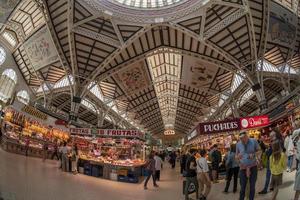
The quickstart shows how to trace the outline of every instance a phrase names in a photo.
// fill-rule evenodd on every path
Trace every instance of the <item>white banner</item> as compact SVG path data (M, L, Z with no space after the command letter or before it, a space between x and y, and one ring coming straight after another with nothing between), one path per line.
M51 41L51 36L46 26L45 26L26 41L23 45L23 46L32 65L35 70L37 71L42 68L46 66L59 60L59 57L57 53L56 48L52 40Z

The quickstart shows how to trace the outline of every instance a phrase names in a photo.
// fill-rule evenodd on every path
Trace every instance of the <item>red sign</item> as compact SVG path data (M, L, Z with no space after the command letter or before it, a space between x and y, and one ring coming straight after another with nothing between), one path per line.
M233 120L219 121L213 122L201 123L198 125L197 130L198 134L208 134L212 133L229 132L239 130L240 130L240 123L239 119L231 119Z
M241 129L247 129L261 127L269 125L270 121L269 123L269 117L266 115L262 115L264 116L257 116L242 118L240 118Z
M61 125L66 126L67 124L67 122L63 120L57 119L55 122L56 125Z

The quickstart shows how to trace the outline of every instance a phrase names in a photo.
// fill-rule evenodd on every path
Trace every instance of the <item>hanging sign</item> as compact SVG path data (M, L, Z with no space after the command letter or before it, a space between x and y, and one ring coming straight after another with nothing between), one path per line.
M99 136L116 136L131 137L135 137L144 138L144 134L141 132L137 130L119 130L103 129L98 129L96 135Z
M268 115L263 115L261 116L256 116L252 117L240 118L241 129L247 129L261 127L269 125L270 122L269 119Z
M91 129L87 128L70 128L70 134L73 135L82 135L91 136Z
M47 120L47 116L48 118L47 114L44 113L31 106L26 105L21 109L24 113L25 112L35 117L43 120Z
M199 134L207 134L225 132L229 132L233 131L240 130L240 123L239 119L231 119L233 120L218 121L214 122L200 123L197 128L198 135Z

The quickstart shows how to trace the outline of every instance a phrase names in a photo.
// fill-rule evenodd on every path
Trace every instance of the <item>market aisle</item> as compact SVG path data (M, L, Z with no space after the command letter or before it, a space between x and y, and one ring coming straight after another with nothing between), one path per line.
M5 200L97 200L101 199L114 200L167 200L165 199L179 200L183 199L182 192L182 179L178 174L180 172L169 169L169 165L167 165L162 173L162 181L159 182L160 188L154 190L152 186L152 181L149 182L149 190L143 191L143 183L137 184L122 183L81 175L73 175L69 173L62 173L57 167L57 163L52 161L47 161L46 163L42 163L41 159L31 158L27 158L23 156L9 153L0 150L0 189ZM291 200L294 193L292 189L293 183L294 173L285 175L285 187L280 193L278 199ZM238 199L238 194L230 194L226 195L222 193L224 182L213 186L212 193L209 198L210 200L229 199ZM257 197L258 200L268 199L271 196ZM261 176L259 182L262 183Z

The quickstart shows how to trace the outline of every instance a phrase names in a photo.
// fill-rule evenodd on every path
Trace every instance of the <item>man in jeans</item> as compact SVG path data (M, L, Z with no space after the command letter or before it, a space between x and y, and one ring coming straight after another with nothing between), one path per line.
M249 180L250 184L250 189L249 200L254 200L255 192L255 186L257 178L257 162L256 158L260 158L255 154L259 151L259 146L258 142L254 139L253 138L249 138L245 131L239 134L240 140L237 144L236 154L238 161L239 159L240 167L240 183L241 187L239 200L244 200L245 196L246 188L248 180Z
M199 185L198 185L196 169L197 169L197 165L195 157L196 151L195 149L191 149L190 152L190 154L192 155L188 156L186 163L186 178L185 191L184 189L185 195L185 200L189 200L189 187L192 182L195 186L196 194L196 199L200 198L199 197L198 192Z

